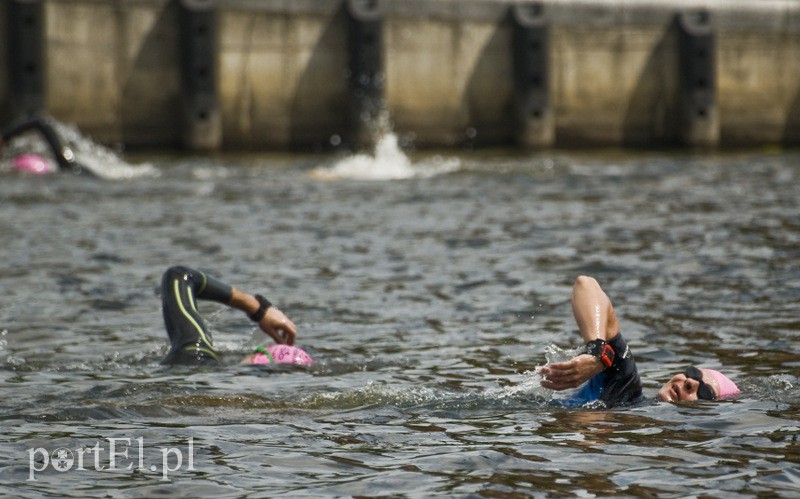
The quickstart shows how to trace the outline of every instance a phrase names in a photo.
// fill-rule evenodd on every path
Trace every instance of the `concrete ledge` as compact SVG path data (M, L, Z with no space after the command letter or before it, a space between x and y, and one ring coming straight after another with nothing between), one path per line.
M547 29L547 101L551 114L552 142L538 146L636 145L687 144L681 109L688 97L679 85L682 65L675 19L680 12L708 12L713 36L711 104L716 121L716 137L701 145L741 146L800 143L800 0L673 0L544 0L539 3ZM346 142L353 99L349 82L348 24L341 0L230 0L212 3L216 10L214 64L221 148L324 149ZM412 137L418 146L518 144L520 94L515 90L514 28L509 11L520 2L495 0L363 0L377 2L381 7L383 68L384 102L396 131ZM41 0L44 10L45 111L63 121L76 123L83 131L104 142L144 147L184 144L178 0ZM0 122L7 123L14 118L15 89L11 88L7 70L0 72ZM34 0L8 0L0 10L0 31L8 33L9 2ZM8 69L14 44L0 54L0 64Z

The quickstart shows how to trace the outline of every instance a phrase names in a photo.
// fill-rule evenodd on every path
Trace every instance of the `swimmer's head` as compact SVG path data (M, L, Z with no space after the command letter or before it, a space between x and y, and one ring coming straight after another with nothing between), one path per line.
M307 366L313 364L313 360L305 351L298 347L286 345L276 345L265 347L259 347L256 354L251 357L250 363L255 364L290 364Z
M734 397L740 393L736 384L723 374L713 369L689 367L682 373L676 374L658 391L658 399L669 402L701 400L716 400Z
M12 169L15 171L31 174L40 175L53 173L55 170L54 166L45 158L36 154L23 154L15 158L12 165Z

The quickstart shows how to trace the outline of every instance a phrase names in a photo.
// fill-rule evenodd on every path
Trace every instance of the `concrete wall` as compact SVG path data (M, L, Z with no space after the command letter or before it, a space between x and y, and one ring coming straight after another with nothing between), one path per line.
M175 8L169 8L167 2L155 0L122 1L82 0L64 0L46 2L47 36L47 99L49 112L61 121L76 123L82 130L102 141L127 142L136 145L175 143L180 139L180 95Z
M800 142L800 0L553 0L540 2L549 28L549 94L555 145L651 145L681 142L678 36L674 18L679 11L709 11L714 33L715 108L719 144L729 146ZM348 84L348 24L341 0L230 0L216 3L216 95L220 117L221 148L326 148L346 134L352 100ZM177 1L166 0L43 0L47 111L61 121L72 122L99 141L136 146L179 145L185 138L185 114L182 103ZM514 144L516 130L512 46L513 29L508 9L517 2L494 0L383 0L383 53L386 103L396 132L411 135L419 146ZM6 71L0 71L0 117L4 124L14 117L14 95ZM8 33L8 9L0 8L0 29ZM9 66L8 51L1 51L0 65Z
M257 8L247 3L231 2L231 7L219 11L219 75L225 143L234 147L285 147L328 142L331 136L342 133L343 119L348 114L347 57L345 20L338 2L317 2L318 5L287 2L265 2Z

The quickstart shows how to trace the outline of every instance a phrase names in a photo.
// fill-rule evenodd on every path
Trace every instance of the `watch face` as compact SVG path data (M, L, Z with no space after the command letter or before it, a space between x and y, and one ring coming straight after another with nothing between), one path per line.
M603 340L598 339L587 343L587 353L600 359L603 364L607 367L610 367L613 363L615 357L615 353L612 347Z

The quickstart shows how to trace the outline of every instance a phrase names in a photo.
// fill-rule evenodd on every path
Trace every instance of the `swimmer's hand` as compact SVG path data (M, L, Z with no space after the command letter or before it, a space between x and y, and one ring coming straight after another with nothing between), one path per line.
M274 306L270 306L263 318L258 323L261 330L271 337L278 344L294 345L297 333L297 329L295 325L284 313Z
M599 358L586 354L581 354L567 361L549 364L541 368L540 372L542 376L541 385L545 388L555 390L563 390L577 387L605 369Z

